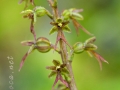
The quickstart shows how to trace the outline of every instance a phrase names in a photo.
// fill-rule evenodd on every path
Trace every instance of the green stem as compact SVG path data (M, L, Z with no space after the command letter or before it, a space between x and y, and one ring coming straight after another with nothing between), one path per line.
M74 74L73 74L71 62L69 62L68 57L67 51L68 53L67 49L66 44L62 39L59 41L61 53L62 62L65 64L66 64L66 66L69 72L71 80L69 83L69 89L72 90L77 90L76 83L75 84ZM61 29L60 28L59 33L60 31L62 36L63 33Z

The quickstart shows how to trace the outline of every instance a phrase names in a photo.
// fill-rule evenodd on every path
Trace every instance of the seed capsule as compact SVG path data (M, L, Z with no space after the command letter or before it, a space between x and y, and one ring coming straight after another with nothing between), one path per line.
M35 43L35 48L40 52L45 53L51 50L51 45L48 39L44 37L40 37L39 39L38 37L36 44Z

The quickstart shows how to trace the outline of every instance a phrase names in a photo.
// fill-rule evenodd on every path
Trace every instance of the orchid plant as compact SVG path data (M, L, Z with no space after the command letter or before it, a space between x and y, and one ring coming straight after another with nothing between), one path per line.
M97 47L94 43L96 39L96 37L88 31L77 21L82 20L83 20L83 16L80 14L83 10L84 9L79 9L73 8L66 10L62 10L64 11L60 13L57 6L57 0L48 0L48 2L50 6L52 9L52 13L45 8L41 6L36 6L34 2L34 0L20 0L19 3L20 4L23 2L25 2L25 6L23 11L20 13L23 14L23 18L27 18L31 20L30 29L30 31L33 35L34 40L22 41L21 44L26 46L30 46L30 48L23 57L21 62L19 71L20 71L24 63L24 62L30 53L31 53L35 50L37 50L41 53L46 53L50 51L52 49L58 53L61 57L61 64L59 60L53 60L53 62L54 66L47 66L46 69L51 70L51 72L48 77L50 78L54 76L56 76L55 80L52 87L52 90L74 90L78 90L74 79L74 75L72 69L72 65L74 57L74 54L80 54L84 52L85 50L90 56L94 56L98 61L100 66L100 69L102 69L102 61L108 63L102 56L95 51L96 49L97 51ZM45 37L39 37L37 38L34 26L37 21L37 19L45 15L46 15L52 20L50 23L52 26L52 27L49 32L50 36L51 35L56 32L57 33L56 42L55 44L51 44L51 42ZM79 34L79 29L81 29L87 34L91 36L91 37L84 42L77 42L73 45L70 45L66 38L64 34L64 32L71 33L71 30L69 26L68 26L71 21L75 27L75 29L78 36ZM58 83L58 79L61 82L56 89L55 88L54 86ZM33 10L29 9L27 9L29 4L33 6ZM58 45L59 43L59 47Z

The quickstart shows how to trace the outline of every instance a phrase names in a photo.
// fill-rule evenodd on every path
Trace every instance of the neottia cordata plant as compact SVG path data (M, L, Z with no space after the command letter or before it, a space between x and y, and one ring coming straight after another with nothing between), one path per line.
M102 69L102 61L108 63L102 56L95 51L97 48L97 47L94 43L96 39L94 35L89 32L79 23L78 22L79 20L83 20L83 16L80 14L83 10L84 9L79 9L73 8L66 10L62 10L64 11L60 13L57 6L57 0L48 0L48 2L52 10L52 13L50 12L45 8L41 6L36 6L34 2L34 0L20 0L19 3L20 4L23 2L25 2L25 6L23 11L20 13L22 13L24 18L29 18L31 23L30 24L30 31L33 35L34 40L30 40L21 42L22 45L29 46L30 48L23 57L21 62L19 71L20 71L23 65L26 58L32 51L37 50L41 53L46 53L50 51L52 49L57 52L61 57L61 64L59 60L56 60L58 59L53 60L53 66L47 66L46 69L51 70L51 72L48 77L56 76L55 80L52 87L53 90L73 90L77 90L72 69L72 66L74 54L80 54L85 51L89 53L90 56L94 56L98 61L100 65L100 69ZM49 39L48 39L45 37L37 37L35 31L34 26L37 21L37 18L40 18L45 15L47 15L51 20L50 25L51 23L52 27L49 32L50 36L51 35L56 32L57 33L56 42L55 44L50 43ZM91 36L92 37L88 39L84 42L77 42L73 45L70 45L66 38L64 34L64 32L71 33L71 30L69 26L68 25L71 21L75 27L75 29L78 36L79 34L79 29L81 29L87 34ZM61 82L56 89L55 88L54 86L58 83L58 79ZM33 9L27 9L28 5L32 5L33 7Z

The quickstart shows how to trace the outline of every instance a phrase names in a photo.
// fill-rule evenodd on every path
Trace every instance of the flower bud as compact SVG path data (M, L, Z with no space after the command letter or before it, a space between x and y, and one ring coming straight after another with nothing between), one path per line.
M78 54L83 52L84 50L84 44L80 42L78 42L74 44L73 47L74 53Z
M39 52L45 53L51 50L51 45L48 39L44 37L40 37L39 39L38 37L35 47Z
M69 20L70 18L70 11L68 10L64 10L62 14L62 15L64 18L64 20Z
M29 17L29 18L33 15L34 11L29 9L21 12L21 13L25 15L22 16L25 18Z
M39 17L44 16L47 12L45 8L40 6L38 7L36 7L35 10L37 16Z

